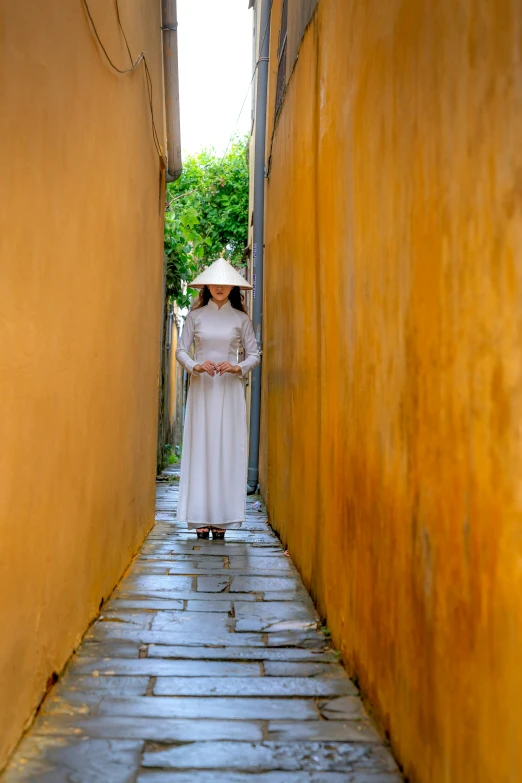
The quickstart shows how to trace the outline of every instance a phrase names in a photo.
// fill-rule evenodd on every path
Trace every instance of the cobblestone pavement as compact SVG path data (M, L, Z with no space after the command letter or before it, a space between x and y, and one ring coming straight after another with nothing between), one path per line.
M241 530L228 532L225 542L199 540L172 520L178 493L174 475L168 483L158 483L156 524L128 572L84 640L61 681L53 688L29 734L24 738L2 778L6 783L38 780L47 783L333 783L398 783L402 780L392 756L367 717L357 692L320 631L317 614L294 566L267 525L266 514L249 499L247 521Z

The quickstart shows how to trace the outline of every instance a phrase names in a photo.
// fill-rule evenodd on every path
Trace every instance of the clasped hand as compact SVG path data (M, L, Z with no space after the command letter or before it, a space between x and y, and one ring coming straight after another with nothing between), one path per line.
M241 368L237 365L233 365L227 361L216 364L210 361L194 365L194 371L201 375L204 371L212 377L216 374L221 375L226 373L237 374L241 372Z

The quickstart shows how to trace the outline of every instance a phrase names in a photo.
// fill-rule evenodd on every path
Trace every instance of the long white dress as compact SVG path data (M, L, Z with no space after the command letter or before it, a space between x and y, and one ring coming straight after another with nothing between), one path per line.
M230 529L240 528L246 514L247 448L246 406L243 379L261 360L250 318L227 302L219 308L212 300L206 306L192 311L187 316L176 354L177 360L191 375L185 419L177 519L186 523L189 529L208 526ZM222 376L194 373L193 367L208 360L217 364L224 361L241 366L241 375L226 373ZM238 363L240 345L244 347L245 359ZM189 353L193 341L195 345L195 361Z

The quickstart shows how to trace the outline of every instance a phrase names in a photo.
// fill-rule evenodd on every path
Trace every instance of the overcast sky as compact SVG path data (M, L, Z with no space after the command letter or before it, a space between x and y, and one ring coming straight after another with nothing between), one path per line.
M198 152L203 147L214 146L219 154L223 153L233 131L252 76L252 10L248 10L248 0L178 0L178 24L180 99L181 123L181 142L183 154ZM236 129L243 135L250 130L251 116L251 98L249 94Z

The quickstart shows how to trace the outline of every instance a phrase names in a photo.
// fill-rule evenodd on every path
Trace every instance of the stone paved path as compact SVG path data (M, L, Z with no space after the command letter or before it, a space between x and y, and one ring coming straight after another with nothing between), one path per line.
M178 487L174 476L168 484L158 483L156 524L134 563L93 626L63 677L48 697L30 733L25 737L2 779L8 783L38 780L47 783L322 783L398 783L402 780L392 757L366 716L357 692L319 630L318 618L296 570L267 525L263 507L258 512L249 498L247 521L242 530L228 533L226 542L202 541L172 522Z

